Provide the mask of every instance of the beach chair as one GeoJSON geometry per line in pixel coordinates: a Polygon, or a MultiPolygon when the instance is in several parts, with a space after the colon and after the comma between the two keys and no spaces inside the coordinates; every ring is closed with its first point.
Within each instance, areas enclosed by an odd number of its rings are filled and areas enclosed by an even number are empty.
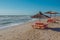
{"type": "Polygon", "coordinates": [[[33,25],[32,26],[33,28],[38,29],[43,29],[47,28],[47,24],[45,24],[41,22],[40,23],[36,23],[33,25]]]}
{"type": "Polygon", "coordinates": [[[53,18],[50,18],[46,21],[49,23],[57,23],[57,20],[53,18]]]}

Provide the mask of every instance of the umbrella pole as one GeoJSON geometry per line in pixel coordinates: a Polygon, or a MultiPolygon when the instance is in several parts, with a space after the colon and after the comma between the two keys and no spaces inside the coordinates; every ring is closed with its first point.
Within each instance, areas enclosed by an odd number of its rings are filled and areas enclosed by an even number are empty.
{"type": "Polygon", "coordinates": [[[40,17],[39,20],[40,22],[40,17]]]}
{"type": "Polygon", "coordinates": [[[55,19],[56,17],[56,13],[54,17],[55,19]]]}
{"type": "Polygon", "coordinates": [[[51,18],[51,13],[50,16],[51,18]]]}
{"type": "Polygon", "coordinates": [[[55,16],[56,18],[56,13],[55,16]]]}

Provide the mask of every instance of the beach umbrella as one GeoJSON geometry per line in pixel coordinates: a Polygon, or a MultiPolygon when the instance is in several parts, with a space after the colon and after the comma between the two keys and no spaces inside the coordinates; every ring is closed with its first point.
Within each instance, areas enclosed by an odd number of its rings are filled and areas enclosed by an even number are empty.
{"type": "Polygon", "coordinates": [[[42,16],[42,12],[41,12],[37,13],[37,14],[32,16],[32,18],[38,18],[40,21],[40,18],[44,17],[42,16]]]}
{"type": "Polygon", "coordinates": [[[41,12],[40,12],[35,15],[31,16],[31,18],[51,18],[49,16],[45,15],[41,12]]]}
{"type": "Polygon", "coordinates": [[[32,18],[38,18],[40,20],[42,18],[49,18],[49,16],[45,15],[41,12],[39,11],[37,14],[32,16],[32,18]]]}
{"type": "Polygon", "coordinates": [[[50,14],[50,18],[52,15],[53,13],[55,18],[57,13],[58,14],[57,12],[56,12],[49,11],[44,13],[49,14],[50,14]]]}

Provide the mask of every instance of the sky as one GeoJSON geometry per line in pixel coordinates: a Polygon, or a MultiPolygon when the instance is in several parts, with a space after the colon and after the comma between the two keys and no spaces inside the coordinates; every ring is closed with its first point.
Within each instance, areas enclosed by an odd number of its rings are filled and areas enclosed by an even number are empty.
{"type": "Polygon", "coordinates": [[[39,12],[39,11],[44,12],[49,11],[53,11],[60,12],[60,0],[0,0],[0,15],[33,15],[39,12]]]}

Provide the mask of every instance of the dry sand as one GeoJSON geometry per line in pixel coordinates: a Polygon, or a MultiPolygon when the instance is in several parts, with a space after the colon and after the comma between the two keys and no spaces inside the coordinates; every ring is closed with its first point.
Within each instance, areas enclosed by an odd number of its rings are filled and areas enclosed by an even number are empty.
{"type": "MultiPolygon", "coordinates": [[[[52,29],[43,29],[45,30],[39,29],[34,29],[30,26],[35,22],[30,22],[20,25],[19,25],[12,27],[2,30],[0,30],[0,40],[60,40],[60,20],[59,23],[52,23],[47,26],[51,28],[52,29]]],[[[42,22],[47,23],[45,22],[47,21],[42,19],[42,22]]]]}

